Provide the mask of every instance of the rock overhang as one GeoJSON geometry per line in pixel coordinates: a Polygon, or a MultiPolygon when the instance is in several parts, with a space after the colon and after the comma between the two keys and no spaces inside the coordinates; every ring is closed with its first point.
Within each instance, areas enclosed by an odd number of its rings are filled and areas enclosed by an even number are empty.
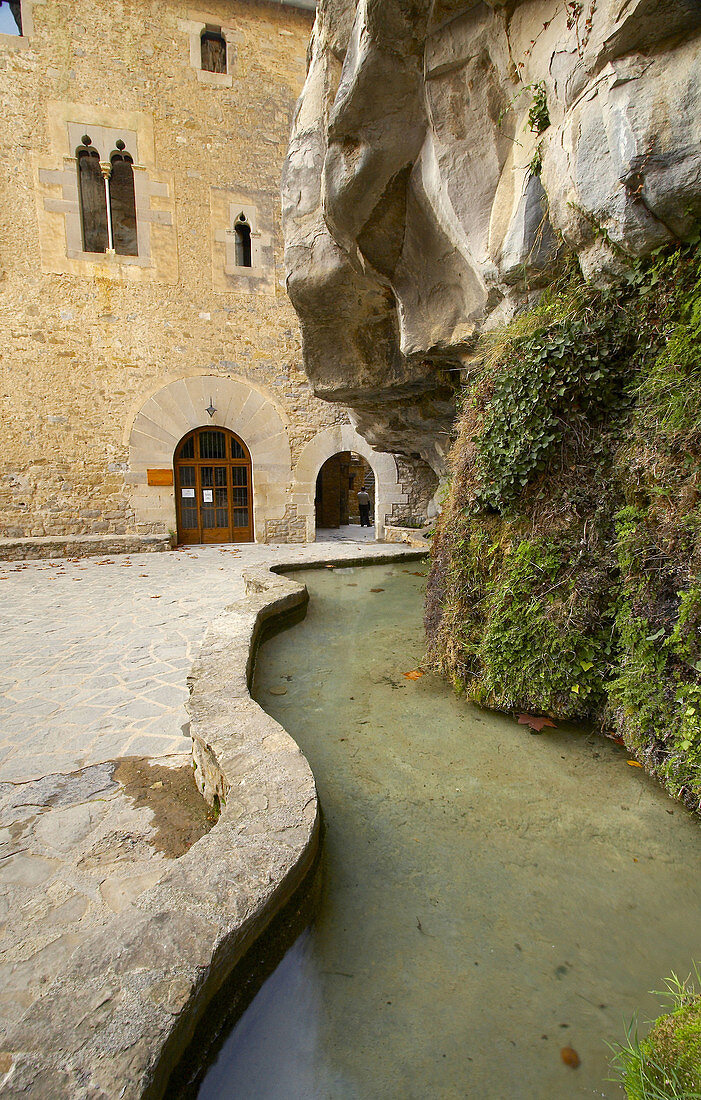
{"type": "Polygon", "coordinates": [[[296,114],[282,183],[289,293],[303,325],[305,367],[317,395],[352,407],[360,430],[376,447],[421,456],[440,471],[444,464],[435,443],[450,433],[455,406],[444,374],[466,362],[479,331],[503,323],[530,303],[552,277],[564,247],[576,253],[588,279],[610,279],[625,262],[690,233],[701,216],[701,78],[698,62],[701,10],[692,0],[561,5],[554,0],[454,3],[365,0],[357,5],[331,2],[320,4],[310,47],[308,77],[296,114]]]}

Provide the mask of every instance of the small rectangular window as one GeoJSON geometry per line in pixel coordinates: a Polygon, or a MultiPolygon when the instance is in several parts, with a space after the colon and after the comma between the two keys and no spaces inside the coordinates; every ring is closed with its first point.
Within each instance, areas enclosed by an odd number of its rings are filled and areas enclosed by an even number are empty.
{"type": "Polygon", "coordinates": [[[227,60],[226,41],[218,28],[207,27],[201,37],[201,64],[202,70],[226,75],[227,69],[227,60]]]}

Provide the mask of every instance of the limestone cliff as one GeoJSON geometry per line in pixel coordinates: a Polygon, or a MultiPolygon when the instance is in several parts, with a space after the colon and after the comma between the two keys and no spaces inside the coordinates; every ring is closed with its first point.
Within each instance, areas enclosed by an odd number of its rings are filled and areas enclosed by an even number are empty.
{"type": "Polygon", "coordinates": [[[562,245],[576,253],[587,278],[616,275],[624,262],[688,234],[701,214],[701,4],[696,0],[374,0],[321,0],[309,52],[309,71],[296,116],[284,175],[283,196],[289,291],[303,327],[306,370],[319,396],[350,405],[361,431],[376,447],[422,456],[441,471],[452,425],[454,383],[471,354],[478,331],[506,323],[548,281],[562,245]]]}

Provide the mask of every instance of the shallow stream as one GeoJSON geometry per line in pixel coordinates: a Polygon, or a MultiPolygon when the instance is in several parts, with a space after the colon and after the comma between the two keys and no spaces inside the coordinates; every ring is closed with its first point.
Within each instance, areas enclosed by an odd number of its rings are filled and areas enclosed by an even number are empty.
{"type": "Polygon", "coordinates": [[[613,743],[581,731],[560,728],[534,735],[511,719],[465,705],[438,676],[405,677],[422,662],[423,565],[411,564],[297,572],[312,596],[306,620],[264,643],[258,657],[254,696],[297,740],[315,772],[326,827],[323,897],[314,925],[298,939],[231,1032],[199,1091],[200,1100],[454,1100],[553,1100],[624,1095],[610,1078],[608,1041],[617,1040],[637,1008],[643,1019],[659,1015],[659,997],[649,995],[672,969],[685,975],[699,953],[701,837],[697,822],[672,801],[613,743]],[[574,1070],[560,1060],[562,1047],[575,1048],[582,1063],[574,1070]]]}

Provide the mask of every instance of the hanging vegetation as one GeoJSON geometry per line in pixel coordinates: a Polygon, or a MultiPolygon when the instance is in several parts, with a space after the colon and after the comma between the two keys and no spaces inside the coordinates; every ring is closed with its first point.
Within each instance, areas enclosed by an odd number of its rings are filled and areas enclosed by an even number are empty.
{"type": "Polygon", "coordinates": [[[492,707],[591,721],[621,737],[632,754],[678,798],[698,812],[701,804],[701,250],[697,241],[636,262],[618,284],[601,289],[586,285],[572,265],[533,309],[500,332],[483,336],[465,389],[445,506],[435,537],[426,618],[432,660],[468,698],[492,707]]]}

